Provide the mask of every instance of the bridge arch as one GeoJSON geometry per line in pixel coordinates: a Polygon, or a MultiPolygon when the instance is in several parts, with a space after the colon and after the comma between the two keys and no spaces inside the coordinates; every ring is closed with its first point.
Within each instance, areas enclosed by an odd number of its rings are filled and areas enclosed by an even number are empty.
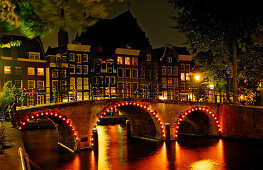
{"type": "Polygon", "coordinates": [[[58,132],[58,143],[62,146],[74,152],[74,151],[78,149],[78,144],[79,140],[78,133],[75,129],[76,129],[71,119],[67,118],[68,117],[63,114],[55,111],[53,111],[47,110],[49,111],[32,112],[24,118],[18,122],[18,129],[20,130],[24,128],[28,123],[31,120],[39,118],[47,117],[55,126],[58,132]]]}
{"type": "MultiPolygon", "coordinates": [[[[111,103],[104,108],[101,112],[97,114],[96,122],[95,122],[93,127],[96,128],[100,122],[103,117],[109,112],[114,109],[119,109],[122,107],[126,106],[130,106],[142,109],[148,113],[155,121],[157,125],[158,126],[154,128],[158,128],[159,132],[160,130],[162,135],[161,139],[162,141],[165,137],[165,129],[164,124],[160,117],[160,114],[156,111],[149,105],[141,102],[134,102],[128,101],[130,102],[121,102],[111,103]]],[[[94,138],[92,137],[91,141],[92,141],[91,145],[94,146],[94,138]]]]}
{"type": "Polygon", "coordinates": [[[217,131],[215,135],[215,131],[212,135],[218,136],[221,135],[221,129],[219,120],[217,116],[213,111],[206,107],[196,106],[198,107],[193,107],[189,109],[186,110],[179,115],[175,125],[175,137],[178,138],[178,136],[179,132],[184,120],[191,114],[194,114],[200,112],[208,116],[208,117],[211,122],[214,129],[217,129],[217,131]]]}

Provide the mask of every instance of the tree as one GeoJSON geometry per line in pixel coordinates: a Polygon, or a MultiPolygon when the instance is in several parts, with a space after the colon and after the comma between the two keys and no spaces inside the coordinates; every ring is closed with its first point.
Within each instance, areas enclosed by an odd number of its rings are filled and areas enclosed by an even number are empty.
{"type": "Polygon", "coordinates": [[[8,109],[13,103],[15,99],[14,92],[14,87],[11,82],[12,81],[9,81],[5,83],[3,90],[0,94],[0,118],[6,117],[6,116],[8,109]]]}
{"type": "Polygon", "coordinates": [[[190,47],[198,52],[211,53],[208,57],[212,57],[215,62],[222,61],[228,69],[233,81],[232,80],[234,102],[237,103],[238,83],[238,59],[239,53],[248,41],[256,41],[252,38],[262,33],[261,27],[262,23],[263,12],[260,8],[260,4],[256,1],[248,2],[233,0],[230,1],[226,0],[218,0],[214,1],[206,0],[169,0],[176,10],[176,15],[172,18],[175,20],[176,24],[175,28],[184,33],[188,40],[187,43],[190,47]]]}
{"type": "MultiPolygon", "coordinates": [[[[107,12],[105,6],[108,2],[112,2],[115,0],[22,0],[18,1],[14,0],[2,0],[0,4],[1,26],[2,30],[7,31],[15,29],[19,29],[26,37],[30,38],[39,37],[37,36],[43,37],[50,33],[56,28],[62,29],[65,31],[72,27],[75,31],[80,31],[84,29],[88,26],[95,24],[99,18],[103,18],[107,16],[107,12]]],[[[121,1],[123,0],[116,0],[121,1]]]]}

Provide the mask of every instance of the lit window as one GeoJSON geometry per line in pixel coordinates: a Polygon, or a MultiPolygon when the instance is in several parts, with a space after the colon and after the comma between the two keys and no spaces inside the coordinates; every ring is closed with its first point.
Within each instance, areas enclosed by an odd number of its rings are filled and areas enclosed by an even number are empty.
{"type": "Polygon", "coordinates": [[[84,90],[89,90],[89,83],[88,78],[83,78],[83,84],[84,90]]]}
{"type": "Polygon", "coordinates": [[[40,90],[44,90],[44,81],[37,81],[37,89],[40,90]]]}
{"type": "Polygon", "coordinates": [[[173,67],[169,66],[167,68],[167,75],[172,75],[172,68],[173,67]]]}
{"type": "Polygon", "coordinates": [[[83,62],[88,62],[88,54],[83,54],[83,62]]]}
{"type": "Polygon", "coordinates": [[[70,89],[72,90],[75,85],[75,77],[71,77],[70,80],[70,89]]]}
{"type": "Polygon", "coordinates": [[[122,56],[118,56],[117,59],[117,64],[123,64],[123,57],[122,56]]]}
{"type": "Polygon", "coordinates": [[[166,66],[162,66],[162,75],[166,75],[166,66]]]}
{"type": "Polygon", "coordinates": [[[125,76],[126,78],[130,78],[131,76],[131,69],[127,68],[125,70],[125,76]]]}
{"type": "Polygon", "coordinates": [[[185,73],[181,73],[181,81],[185,81],[185,73]]]}
{"type": "Polygon", "coordinates": [[[35,68],[33,67],[28,67],[28,75],[35,75],[35,68]]]}
{"type": "Polygon", "coordinates": [[[186,81],[190,81],[190,77],[189,73],[186,73],[186,81]]]}
{"type": "Polygon", "coordinates": [[[125,65],[130,65],[131,64],[130,57],[125,57],[125,65]]]}
{"type": "Polygon", "coordinates": [[[77,88],[78,90],[82,90],[82,78],[81,77],[77,77],[77,88]]]}
{"type": "Polygon", "coordinates": [[[28,80],[28,89],[32,89],[35,88],[35,80],[28,80]]]}
{"type": "Polygon", "coordinates": [[[168,86],[171,87],[172,87],[172,78],[168,78],[168,86]]]}
{"type": "Polygon", "coordinates": [[[58,69],[53,69],[52,72],[52,78],[58,78],[58,69]]]}
{"type": "Polygon", "coordinates": [[[73,61],[74,63],[75,59],[75,54],[74,53],[70,53],[69,56],[69,61],[73,61]]]}
{"type": "Polygon", "coordinates": [[[44,68],[37,68],[37,75],[42,76],[44,76],[44,68]]]}
{"type": "Polygon", "coordinates": [[[111,94],[116,94],[116,88],[115,87],[111,87],[111,94]]]}
{"type": "Polygon", "coordinates": [[[136,57],[132,57],[132,65],[138,65],[138,58],[136,57]]]}
{"type": "Polygon", "coordinates": [[[4,66],[4,74],[11,74],[11,66],[4,66]]]}
{"type": "Polygon", "coordinates": [[[15,87],[18,89],[22,89],[22,80],[15,80],[15,87]]]}

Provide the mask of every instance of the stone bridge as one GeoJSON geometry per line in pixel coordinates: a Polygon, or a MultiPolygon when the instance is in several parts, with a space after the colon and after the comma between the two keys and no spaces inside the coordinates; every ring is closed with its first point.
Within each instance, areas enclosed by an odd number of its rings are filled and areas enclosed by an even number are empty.
{"type": "Polygon", "coordinates": [[[96,144],[96,135],[93,131],[105,115],[112,110],[119,110],[126,116],[129,121],[131,136],[145,139],[164,140],[177,140],[180,134],[184,133],[198,135],[205,135],[220,136],[238,138],[250,138],[263,140],[263,107],[247,107],[235,105],[197,103],[173,102],[158,100],[119,100],[107,99],[109,100],[85,101],[81,101],[65,103],[61,103],[42,105],[17,109],[17,119],[20,130],[32,119],[43,117],[47,117],[54,123],[59,135],[58,140],[61,145],[73,151],[94,147],[96,144]]]}

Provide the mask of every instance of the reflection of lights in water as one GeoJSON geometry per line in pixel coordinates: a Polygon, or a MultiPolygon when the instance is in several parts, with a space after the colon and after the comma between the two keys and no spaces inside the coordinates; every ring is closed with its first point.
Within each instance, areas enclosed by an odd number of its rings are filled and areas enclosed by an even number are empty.
{"type": "Polygon", "coordinates": [[[207,159],[208,160],[203,160],[197,161],[191,164],[190,167],[191,170],[216,170],[217,163],[211,160],[207,159]]]}
{"type": "Polygon", "coordinates": [[[109,156],[111,154],[107,153],[110,151],[109,147],[110,144],[109,139],[110,137],[108,133],[106,132],[107,128],[106,126],[97,126],[98,130],[99,145],[98,164],[98,169],[111,169],[111,167],[109,159],[110,159],[109,156]]]}

